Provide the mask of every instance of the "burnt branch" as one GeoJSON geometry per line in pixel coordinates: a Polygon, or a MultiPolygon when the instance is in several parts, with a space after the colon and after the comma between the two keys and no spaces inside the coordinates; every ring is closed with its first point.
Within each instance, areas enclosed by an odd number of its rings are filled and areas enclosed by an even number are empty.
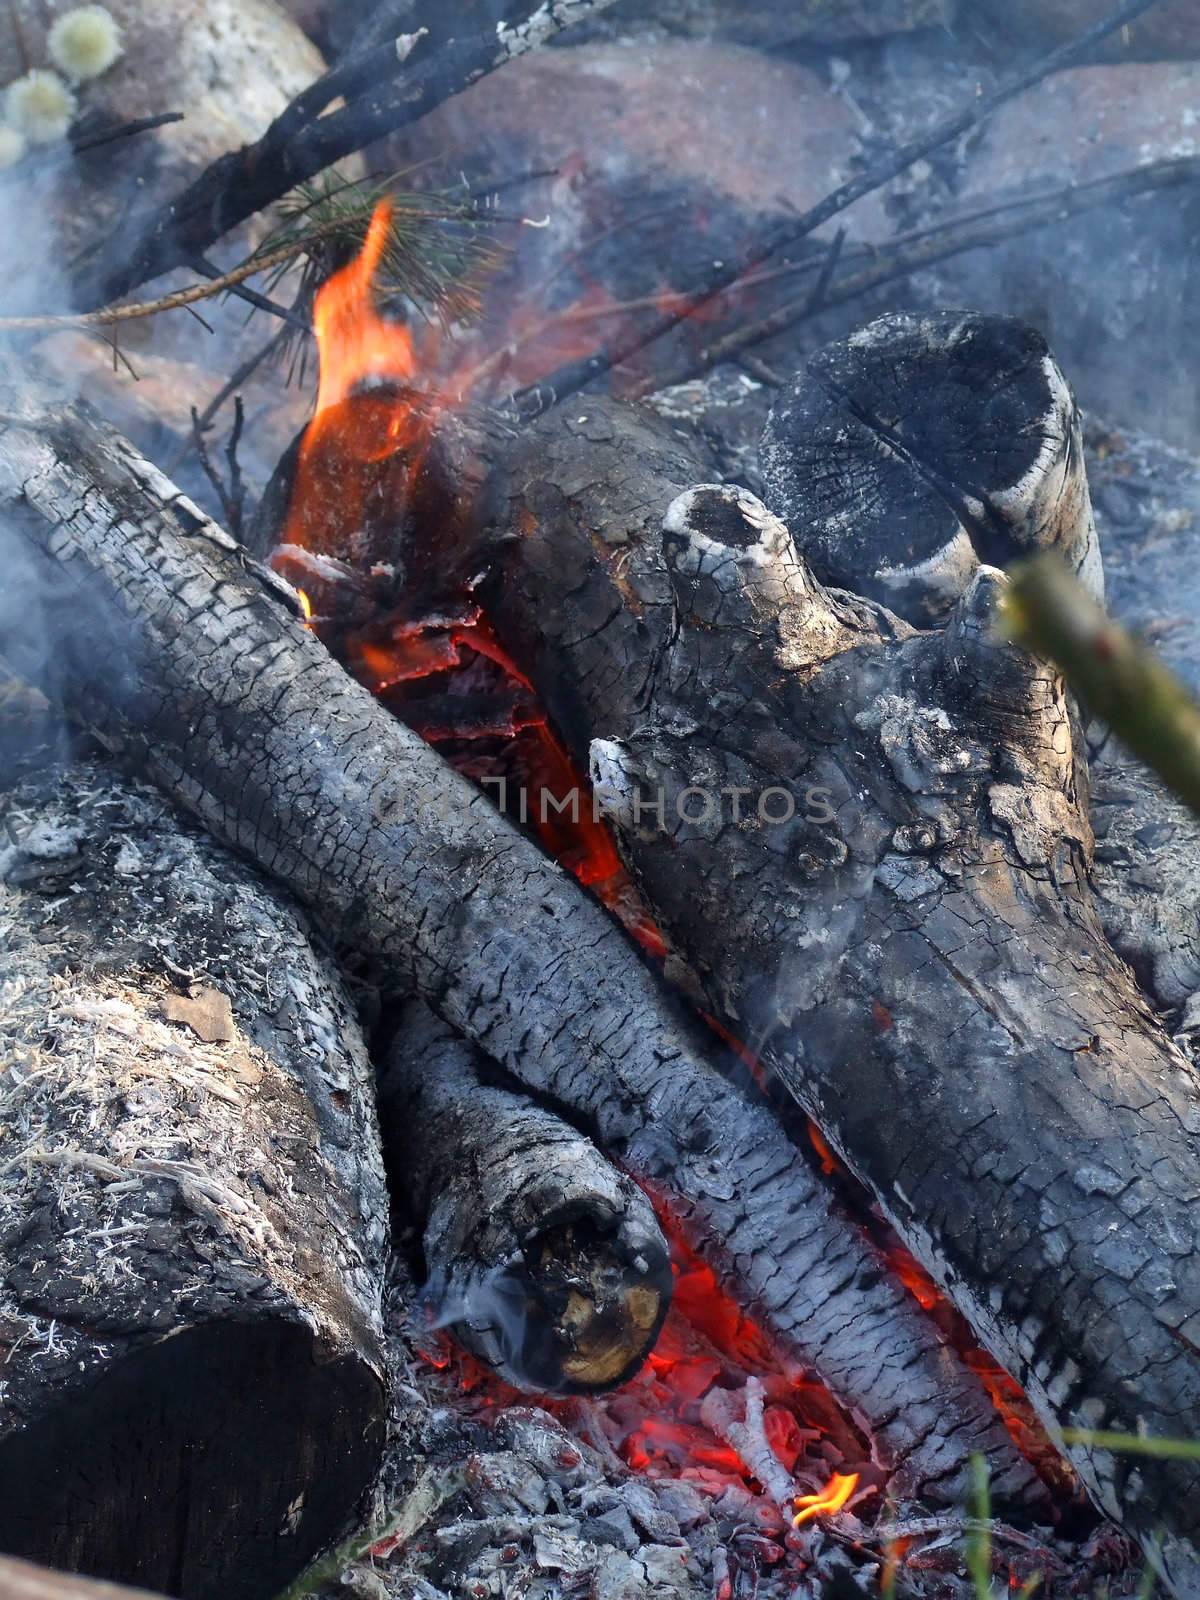
{"type": "Polygon", "coordinates": [[[431,1305],[464,1343],[515,1386],[543,1393],[587,1393],[615,1387],[636,1373],[652,1347],[670,1303],[671,1275],[668,1248],[644,1193],[608,1163],[587,1138],[525,1095],[484,1081],[482,1057],[419,1002],[406,1009],[380,1085],[384,1139],[408,1200],[421,1220],[431,1305]]]}
{"type": "Polygon", "coordinates": [[[128,222],[76,276],[75,300],[83,308],[103,307],[145,282],[201,256],[222,236],[330,166],[401,127],[409,125],[480,78],[542,44],[581,18],[605,8],[612,0],[543,0],[524,20],[447,42],[432,58],[407,65],[411,40],[406,37],[375,47],[366,57],[334,68],[283,112],[256,143],[222,156],[172,201],[128,222]],[[335,111],[325,109],[343,92],[348,102],[335,111]]]}
{"type": "MultiPolygon", "coordinates": [[[[820,283],[758,318],[733,327],[699,351],[690,364],[666,377],[645,378],[631,393],[639,398],[657,388],[690,380],[722,362],[743,359],[759,345],[828,310],[853,302],[874,290],[960,254],[994,245],[1093,209],[1121,205],[1143,195],[1200,182],[1200,157],[1180,157],[1147,163],[1119,173],[974,211],[859,252],[842,252],[841,260],[861,262],[855,271],[833,276],[836,261],[831,247],[820,268],[822,278],[829,272],[822,292],[820,283]]],[[[763,379],[773,388],[780,380],[772,375],[763,379]]]]}

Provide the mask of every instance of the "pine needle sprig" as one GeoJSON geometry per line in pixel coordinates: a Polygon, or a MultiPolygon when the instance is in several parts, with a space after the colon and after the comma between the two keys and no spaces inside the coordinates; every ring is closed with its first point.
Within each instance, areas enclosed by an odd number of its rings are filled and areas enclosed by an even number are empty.
{"type": "Polygon", "coordinates": [[[382,199],[391,204],[391,227],[375,284],[380,308],[447,324],[471,319],[479,311],[482,282],[497,266],[504,252],[487,233],[488,217],[456,194],[400,188],[399,180],[350,181],[332,172],[299,186],[276,207],[279,224],[263,241],[259,253],[268,257],[288,245],[296,247],[292,259],[275,267],[265,282],[270,293],[293,266],[300,270],[293,306],[307,318],[319,286],[361,250],[372,215],[382,199]]]}

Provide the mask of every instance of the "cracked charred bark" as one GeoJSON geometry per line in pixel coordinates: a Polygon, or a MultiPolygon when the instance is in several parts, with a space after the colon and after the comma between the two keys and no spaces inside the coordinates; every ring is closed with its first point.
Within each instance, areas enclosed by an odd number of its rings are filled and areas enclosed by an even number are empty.
{"type": "Polygon", "coordinates": [[[537,1393],[589,1393],[615,1387],[635,1374],[653,1346],[670,1304],[672,1280],[668,1248],[647,1198],[629,1178],[612,1167],[585,1136],[525,1095],[486,1080],[487,1063],[420,1001],[404,1009],[380,1084],[380,1107],[386,1145],[402,1178],[405,1199],[422,1223],[428,1299],[464,1344],[516,1386],[537,1393]]]}
{"type": "MultiPolygon", "coordinates": [[[[1035,1403],[1053,1438],[1068,1426],[1200,1437],[1197,1081],[1102,934],[1088,885],[1092,844],[1070,710],[1053,672],[992,639],[992,607],[1004,577],[988,567],[977,573],[942,633],[920,633],[882,608],[816,582],[783,524],[743,490],[701,489],[676,497],[678,478],[651,483],[627,464],[647,457],[648,421],[590,401],[587,420],[541,427],[512,461],[501,527],[527,530],[507,543],[488,598],[489,614],[579,759],[590,754],[593,779],[648,900],[704,985],[713,1008],[761,1054],[874,1194],[901,1234],[1035,1403]]],[[[1166,1525],[1161,1564],[1178,1593],[1194,1592],[1200,1466],[1073,1447],[1069,1454],[1101,1506],[1148,1542],[1166,1525]]]]}
{"type": "Polygon", "coordinates": [[[60,693],[102,738],[314,908],[324,926],[370,957],[391,987],[415,992],[522,1084],[572,1112],[632,1175],[668,1187],[685,1233],[775,1335],[786,1357],[816,1372],[865,1424],[893,1473],[893,1492],[954,1501],[966,1492],[972,1451],[990,1460],[1000,1501],[1028,1506],[1043,1501],[1039,1481],[1011,1443],[978,1380],[941,1342],[762,1104],[747,1102],[714,1068],[714,1040],[683,1013],[598,905],[342,671],[295,614],[294,595],[262,571],[132,448],[80,407],[43,405],[10,393],[0,440],[0,542],[13,598],[23,569],[34,588],[4,620],[5,652],[60,693]],[[53,671],[44,660],[44,639],[55,641],[53,671]]]}
{"type": "Polygon", "coordinates": [[[818,579],[877,601],[920,626],[944,619],[982,562],[998,567],[1053,543],[1093,594],[1103,596],[1102,568],[1082,458],[1081,420],[1073,396],[1041,333],[1016,319],[959,311],[890,314],[817,352],[774,404],[760,450],[766,501],[790,528],[799,550],[818,579]]]}
{"type": "Polygon", "coordinates": [[[388,1212],[366,1050],[340,979],[313,950],[298,913],[254,871],[181,820],[152,788],[129,785],[104,765],[84,764],[30,778],[2,796],[7,841],[0,851],[0,1056],[6,1065],[0,1097],[4,1159],[0,1166],[0,1333],[4,1379],[0,1409],[0,1547],[11,1553],[200,1600],[272,1594],[359,1515],[382,1454],[386,1405],[381,1306],[388,1212]],[[183,968],[197,972],[200,991],[184,993],[183,968]]]}

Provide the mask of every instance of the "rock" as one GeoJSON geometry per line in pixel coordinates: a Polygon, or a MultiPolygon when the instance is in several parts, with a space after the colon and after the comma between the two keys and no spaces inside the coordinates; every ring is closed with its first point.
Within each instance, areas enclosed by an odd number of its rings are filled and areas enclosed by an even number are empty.
{"type": "MultiPolygon", "coordinates": [[[[954,16],[955,0],[660,0],[652,10],[655,23],[693,35],[719,37],[762,47],[791,42],[844,43],[925,28],[949,26],[954,16]]],[[[644,21],[647,9],[643,0],[627,0],[616,8],[614,20],[644,21]]]]}
{"type": "MultiPolygon", "coordinates": [[[[651,210],[654,194],[670,188],[773,214],[809,207],[848,175],[858,149],[854,116],[811,69],[734,45],[678,40],[631,41],[533,53],[489,76],[438,109],[392,147],[409,160],[435,152],[447,173],[478,169],[498,177],[548,166],[610,191],[635,178],[642,209],[651,210]]],[[[852,233],[869,236],[880,227],[878,207],[862,206],[845,214],[852,233]]],[[[704,222],[684,217],[683,230],[694,240],[704,222]]],[[[522,207],[531,216],[539,210],[521,189],[522,207]]]]}
{"type": "MultiPolygon", "coordinates": [[[[123,54],[105,74],[78,87],[76,130],[174,111],[185,113],[180,122],[72,157],[66,146],[40,147],[54,156],[27,157],[10,175],[3,194],[12,218],[20,218],[19,245],[29,295],[15,297],[62,303],[62,285],[46,281],[41,266],[31,274],[23,219],[33,212],[50,217],[55,259],[64,262],[147,198],[167,197],[219,155],[255,139],[294,96],[324,70],[324,59],[298,26],[271,0],[161,0],[150,6],[139,0],[109,0],[108,8],[121,29],[123,54]]],[[[25,70],[22,51],[35,68],[49,65],[47,35],[56,17],[71,7],[66,0],[15,0],[0,36],[0,85],[10,83],[25,70]]],[[[4,273],[5,301],[12,301],[13,272],[4,273]]]]}
{"type": "MultiPolygon", "coordinates": [[[[992,25],[1002,37],[1019,40],[1023,48],[1037,48],[1072,40],[1112,12],[1111,0],[981,0],[976,0],[982,20],[992,25]]],[[[1105,47],[1111,59],[1153,59],[1161,57],[1200,57],[1200,10],[1193,0],[1160,0],[1147,13],[1130,24],[1105,47]]]]}
{"type": "Polygon", "coordinates": [[[287,14],[329,59],[333,58],[329,51],[331,30],[345,10],[333,0],[278,0],[280,9],[287,14]]]}
{"type": "MultiPolygon", "coordinates": [[[[1200,302],[1194,243],[1200,220],[1200,184],[1097,210],[945,263],[928,276],[941,300],[1020,316],[1042,328],[1085,407],[1185,446],[1194,444],[1200,422],[1200,401],[1191,358],[1200,302]]],[[[1152,160],[1200,154],[1200,63],[1163,63],[1086,67],[1056,75],[994,114],[969,160],[958,199],[965,208],[986,205],[1021,192],[1038,192],[1114,173],[1152,160]]]]}
{"type": "MultiPolygon", "coordinates": [[[[206,303],[202,308],[216,335],[211,337],[183,311],[125,325],[120,346],[125,361],[115,361],[105,342],[76,331],[60,330],[38,343],[37,360],[69,391],[83,396],[221,523],[226,517],[190,443],[192,406],[202,411],[242,358],[268,340],[277,324],[270,317],[256,314],[248,325],[239,301],[206,303]]],[[[312,396],[299,386],[286,384],[286,368],[265,362],[241,388],[247,421],[237,455],[251,502],[259,498],[284,451],[307,420],[312,396]]],[[[208,440],[210,455],[224,477],[229,477],[224,449],[235,414],[232,400],[220,411],[208,440]]]]}
{"type": "MultiPolygon", "coordinates": [[[[483,80],[384,146],[386,165],[403,170],[439,153],[435,179],[452,182],[463,172],[476,185],[521,174],[553,172],[503,195],[504,209],[531,219],[536,226],[502,229],[500,241],[513,252],[505,269],[488,283],[482,351],[507,350],[506,387],[531,381],[599,347],[618,343],[646,320],[645,300],[673,290],[687,297],[703,288],[716,262],[743,259],[783,229],[785,218],[814,204],[850,173],[859,151],[858,122],[851,108],[809,68],[734,44],[662,38],[588,44],[531,54],[483,80]],[[604,311],[604,317],[554,327],[553,315],[566,308],[604,311]],[[611,303],[639,303],[614,315],[611,303]]],[[[873,197],[845,213],[851,237],[866,240],[888,232],[881,204],[873,197]]],[[[673,347],[659,344],[654,351],[654,371],[672,371],[673,347]]],[[[678,334],[678,343],[702,340],[705,324],[700,320],[678,334]]]]}

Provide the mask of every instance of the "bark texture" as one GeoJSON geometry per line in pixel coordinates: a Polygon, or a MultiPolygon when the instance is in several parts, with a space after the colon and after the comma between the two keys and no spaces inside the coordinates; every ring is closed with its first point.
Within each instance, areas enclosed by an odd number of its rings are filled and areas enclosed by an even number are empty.
{"type": "Polygon", "coordinates": [[[406,1009],[380,1086],[385,1138],[403,1179],[405,1196],[424,1225],[423,1244],[430,1302],[463,1342],[518,1387],[544,1393],[588,1393],[615,1387],[634,1375],[653,1346],[671,1301],[669,1251],[648,1200],[632,1181],[608,1164],[590,1140],[527,1096],[486,1081],[483,1058],[419,1002],[406,1009]]]}
{"type": "MultiPolygon", "coordinates": [[[[699,488],[672,501],[669,481],[625,494],[626,464],[649,425],[590,404],[586,444],[569,422],[537,432],[512,465],[506,527],[524,527],[496,580],[488,611],[580,759],[590,750],[593,779],[648,900],[703,982],[714,1010],[762,1055],[877,1198],[903,1237],[1034,1401],[1053,1437],[1068,1425],[1190,1437],[1200,1431],[1200,1269],[1196,1252],[1198,1083],[1099,928],[1089,882],[1092,841],[1069,707],[1052,672],[993,639],[993,606],[1003,575],[981,568],[941,634],[920,634],[884,609],[817,583],[782,523],[744,491],[699,488]]],[[[1148,1541],[1167,1524],[1161,1564],[1180,1594],[1196,1583],[1196,1465],[1125,1459],[1077,1445],[1069,1454],[1102,1507],[1148,1541]]]]}
{"type": "Polygon", "coordinates": [[[1025,1505],[1040,1499],[1038,1482],[1000,1424],[979,1382],[942,1344],[766,1110],[729,1087],[714,1066],[713,1039],[683,1014],[600,907],[344,673],[295,615],[293,592],[264,572],[127,445],[80,408],[38,404],[11,394],[0,439],[0,532],[5,570],[35,585],[5,623],[6,651],[57,689],[99,735],[315,909],[325,926],[371,959],[394,988],[415,992],[526,1087],[568,1109],[633,1176],[667,1186],[687,1234],[799,1363],[811,1368],[860,1415],[894,1474],[893,1491],[955,1500],[966,1491],[970,1453],[980,1451],[992,1462],[998,1498],[1025,1505]],[[45,638],[55,641],[53,671],[41,660],[45,638]]]}
{"type": "Polygon", "coordinates": [[[339,978],[313,950],[297,912],[249,868],[180,820],[154,789],[133,787],[99,764],[31,777],[2,796],[7,839],[0,853],[0,1053],[6,1066],[0,1102],[0,1326],[4,1382],[0,1407],[0,1548],[58,1566],[200,1599],[273,1593],[358,1515],[382,1454],[386,1401],[380,1324],[387,1212],[367,1053],[339,978]]]}

